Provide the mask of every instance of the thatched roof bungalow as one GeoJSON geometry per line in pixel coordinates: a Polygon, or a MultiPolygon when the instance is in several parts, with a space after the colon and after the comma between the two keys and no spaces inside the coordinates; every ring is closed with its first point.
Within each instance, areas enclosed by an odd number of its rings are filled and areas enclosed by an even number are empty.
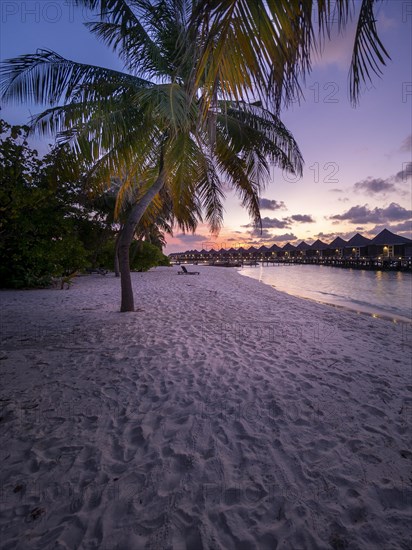
{"type": "Polygon", "coordinates": [[[258,257],[262,259],[266,259],[269,255],[270,256],[269,248],[267,246],[263,245],[258,249],[258,257]]]}
{"type": "Polygon", "coordinates": [[[179,261],[210,260],[214,261],[219,260],[262,260],[279,257],[290,258],[301,258],[305,256],[309,258],[331,257],[374,258],[392,258],[396,259],[405,258],[412,259],[412,240],[396,234],[385,228],[371,240],[357,233],[347,242],[340,237],[336,237],[329,245],[318,239],[311,246],[302,240],[296,247],[288,241],[282,248],[275,243],[270,246],[263,245],[259,247],[251,246],[247,249],[243,247],[217,250],[213,249],[207,250],[203,248],[200,252],[196,249],[170,254],[170,258],[179,261]]]}
{"type": "Polygon", "coordinates": [[[403,258],[412,256],[412,240],[402,236],[397,235],[386,229],[384,229],[370,241],[368,248],[368,254],[370,257],[395,258],[403,258]]]}
{"type": "Polygon", "coordinates": [[[328,246],[328,250],[324,252],[326,253],[327,252],[329,256],[336,257],[343,257],[345,252],[345,248],[347,244],[347,241],[346,241],[340,237],[336,237],[328,246]]]}
{"type": "Polygon", "coordinates": [[[288,242],[281,248],[282,254],[283,257],[286,258],[294,257],[296,252],[296,247],[290,243],[288,242]]]}
{"type": "Polygon", "coordinates": [[[345,256],[350,256],[358,258],[361,257],[366,257],[368,254],[368,247],[372,240],[365,237],[358,233],[352,237],[347,243],[345,247],[345,256]]]}
{"type": "Polygon", "coordinates": [[[310,246],[310,250],[306,251],[306,255],[312,257],[321,257],[323,256],[323,252],[327,250],[328,249],[328,245],[322,241],[318,239],[310,246]]]}
{"type": "Polygon", "coordinates": [[[302,257],[306,256],[307,251],[311,249],[311,246],[304,241],[303,241],[298,245],[296,247],[297,256],[302,257]]]}
{"type": "Polygon", "coordinates": [[[282,249],[275,243],[269,247],[267,253],[267,257],[275,258],[281,255],[282,249]]]}

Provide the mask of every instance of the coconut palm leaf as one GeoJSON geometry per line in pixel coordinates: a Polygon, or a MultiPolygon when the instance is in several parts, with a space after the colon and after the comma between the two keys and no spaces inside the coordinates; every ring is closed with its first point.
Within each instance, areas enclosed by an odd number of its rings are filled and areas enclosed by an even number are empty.
{"type": "MultiPolygon", "coordinates": [[[[99,86],[103,87],[97,99],[103,98],[103,91],[106,86],[117,84],[117,93],[120,94],[122,90],[131,86],[140,88],[153,86],[151,82],[128,74],[91,65],[77,63],[64,58],[51,50],[40,49],[34,54],[24,55],[16,58],[7,60],[0,67],[0,93],[5,101],[19,103],[30,101],[39,104],[57,105],[61,101],[65,102],[76,100],[79,93],[88,90],[95,93],[99,86]]],[[[83,101],[93,101],[93,96],[85,96],[83,101]]]]}
{"type": "Polygon", "coordinates": [[[158,78],[163,79],[170,73],[168,60],[164,58],[159,47],[150,37],[145,31],[140,22],[132,27],[125,27],[119,24],[104,22],[86,23],[89,30],[115,51],[117,51],[120,57],[123,61],[127,70],[134,74],[145,75],[149,78],[158,78]]]}
{"type": "Polygon", "coordinates": [[[93,11],[97,11],[99,16],[103,20],[111,20],[116,23],[121,23],[125,25],[132,25],[138,23],[138,10],[142,10],[150,5],[150,1],[126,0],[75,0],[75,4],[85,7],[93,11]]]}
{"type": "Polygon", "coordinates": [[[355,38],[355,44],[351,63],[350,78],[350,95],[352,103],[356,104],[359,99],[361,91],[361,84],[364,82],[372,82],[372,72],[379,77],[383,72],[381,67],[386,65],[385,58],[391,59],[379,38],[376,27],[376,22],[373,10],[374,0],[364,0],[361,7],[357,27],[355,38]]]}
{"type": "Polygon", "coordinates": [[[260,106],[247,104],[243,102],[239,104],[232,102],[220,102],[222,114],[218,119],[221,127],[227,131],[227,138],[234,142],[239,140],[246,151],[254,150],[258,154],[262,154],[261,161],[264,162],[267,158],[272,164],[301,176],[303,167],[303,157],[292,135],[277,116],[260,106]]]}
{"type": "MultiPolygon", "coordinates": [[[[312,52],[320,48],[325,37],[329,37],[334,24],[343,29],[354,16],[358,5],[352,0],[323,0],[302,2],[298,0],[258,0],[251,2],[244,0],[201,0],[193,12],[193,20],[200,35],[204,37],[202,53],[196,72],[196,82],[198,86],[202,85],[205,96],[205,115],[212,102],[217,88],[227,98],[239,100],[244,97],[258,96],[261,101],[268,101],[277,112],[283,102],[295,101],[301,92],[300,82],[310,70],[312,52]]],[[[377,0],[362,0],[350,74],[351,82],[351,100],[356,103],[359,98],[359,83],[369,79],[371,71],[380,74],[382,67],[389,56],[378,37],[373,9],[377,0]]]]}

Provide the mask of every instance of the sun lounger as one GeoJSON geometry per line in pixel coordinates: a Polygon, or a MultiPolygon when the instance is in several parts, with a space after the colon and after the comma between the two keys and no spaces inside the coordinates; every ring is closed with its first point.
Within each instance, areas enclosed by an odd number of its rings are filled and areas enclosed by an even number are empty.
{"type": "Polygon", "coordinates": [[[94,273],[99,274],[105,276],[108,272],[108,271],[102,268],[86,268],[85,270],[87,274],[92,274],[94,273]]]}
{"type": "Polygon", "coordinates": [[[181,265],[180,268],[181,266],[182,271],[179,271],[178,274],[193,275],[200,275],[200,272],[188,271],[185,266],[181,265]]]}

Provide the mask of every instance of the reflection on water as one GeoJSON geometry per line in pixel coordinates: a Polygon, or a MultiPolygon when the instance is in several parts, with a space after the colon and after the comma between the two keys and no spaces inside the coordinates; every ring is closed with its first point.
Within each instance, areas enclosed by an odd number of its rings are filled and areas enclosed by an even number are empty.
{"type": "Polygon", "coordinates": [[[368,271],[364,270],[342,269],[332,267],[312,265],[279,264],[274,266],[245,267],[238,271],[242,274],[255,278],[264,283],[273,286],[277,289],[293,295],[308,298],[337,306],[345,307],[356,311],[399,320],[411,320],[412,314],[412,274],[404,272],[368,271]]]}

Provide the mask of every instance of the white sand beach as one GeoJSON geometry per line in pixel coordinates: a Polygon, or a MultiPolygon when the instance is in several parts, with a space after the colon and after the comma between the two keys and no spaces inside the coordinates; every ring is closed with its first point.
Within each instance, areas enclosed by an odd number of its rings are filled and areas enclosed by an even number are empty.
{"type": "Polygon", "coordinates": [[[411,549],[410,523],[412,509],[410,432],[412,418],[411,326],[363,316],[286,295],[230,269],[189,266],[201,272],[199,276],[177,276],[178,267],[133,274],[136,308],[135,313],[119,314],[120,282],[111,275],[78,277],[70,290],[1,291],[0,533],[2,549],[206,550],[411,549]]]}

